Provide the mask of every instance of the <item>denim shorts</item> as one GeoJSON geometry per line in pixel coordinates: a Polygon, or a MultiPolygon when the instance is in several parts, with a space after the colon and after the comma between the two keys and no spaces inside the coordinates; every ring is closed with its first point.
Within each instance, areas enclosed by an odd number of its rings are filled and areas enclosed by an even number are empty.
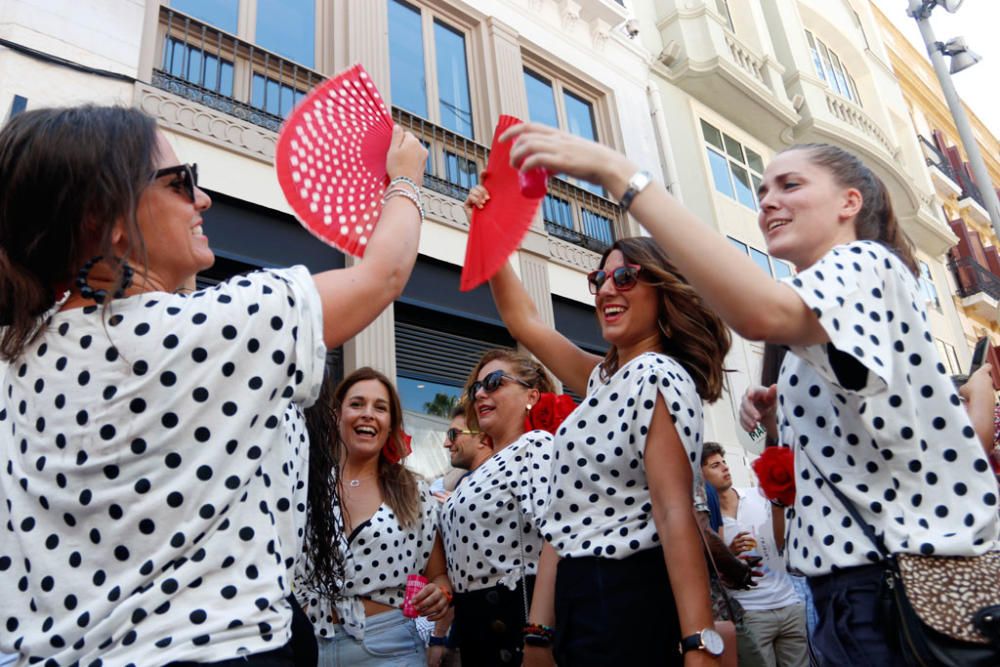
{"type": "Polygon", "coordinates": [[[367,617],[364,639],[360,641],[350,637],[342,625],[335,626],[333,638],[319,638],[319,667],[389,667],[426,667],[426,649],[413,620],[403,616],[399,609],[367,617]]]}

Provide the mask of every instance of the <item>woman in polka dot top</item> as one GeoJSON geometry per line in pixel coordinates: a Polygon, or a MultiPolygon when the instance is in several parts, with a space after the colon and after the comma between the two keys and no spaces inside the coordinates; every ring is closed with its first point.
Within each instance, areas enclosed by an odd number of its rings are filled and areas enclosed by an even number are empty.
{"type": "MultiPolygon", "coordinates": [[[[894,216],[885,185],[855,156],[830,145],[803,145],[784,150],[768,164],[761,187],[759,225],[772,255],[796,264],[798,274],[777,283],[684,208],[657,184],[636,195],[632,211],[705,298],[738,333],[750,339],[788,345],[777,386],[782,441],[795,448],[796,503],[788,515],[788,555],[791,567],[809,577],[820,619],[814,639],[827,665],[900,664],[884,626],[874,618],[882,571],[879,554],[820,476],[819,471],[848,497],[892,552],[964,556],[981,554],[998,548],[997,485],[969,419],[933,343],[917,279],[913,253],[894,216]]],[[[511,158],[598,182],[616,196],[625,192],[636,167],[615,151],[536,127],[522,129],[511,158]]],[[[756,407],[758,420],[774,410],[775,402],[762,395],[756,407]]]]}
{"type": "Polygon", "coordinates": [[[412,600],[418,613],[438,621],[447,609],[451,592],[441,541],[437,534],[438,502],[429,493],[429,487],[401,464],[409,449],[402,422],[403,413],[397,390],[385,375],[367,366],[348,375],[331,394],[321,394],[320,400],[330,404],[336,418],[332,430],[310,429],[310,438],[331,447],[339,470],[340,503],[333,507],[333,520],[343,527],[341,548],[347,566],[340,592],[334,599],[311,589],[305,581],[312,563],[302,563],[296,581],[302,583],[306,611],[318,636],[321,667],[376,665],[417,666],[426,664],[425,649],[413,619],[402,615],[408,575],[423,575],[429,580],[412,600]]]}
{"type": "MultiPolygon", "coordinates": [[[[292,423],[315,397],[323,375],[326,348],[340,345],[375,318],[400,293],[415,260],[419,226],[418,210],[401,198],[389,202],[363,261],[350,269],[310,275],[304,267],[256,272],[194,293],[175,293],[215,261],[202,227],[212,200],[197,186],[195,167],[180,164],[169,140],[150,117],[131,107],[84,107],[27,111],[0,130],[0,475],[0,651],[19,653],[19,665],[146,666],[239,660],[241,665],[291,665],[291,567],[301,550],[299,528],[305,524],[305,504],[296,499],[306,483],[307,448],[292,423]]],[[[421,180],[426,153],[416,139],[398,130],[387,158],[388,173],[421,180]]],[[[329,585],[332,572],[318,576],[329,585]]]]}
{"type": "Polygon", "coordinates": [[[508,264],[489,282],[499,311],[513,336],[544,363],[568,388],[586,397],[556,432],[551,473],[551,491],[540,521],[545,541],[531,612],[532,623],[555,624],[554,656],[558,665],[715,665],[722,641],[713,628],[707,572],[693,506],[705,503],[700,468],[703,426],[702,400],[715,401],[722,391],[722,361],[730,345],[729,334],[650,239],[620,239],[603,255],[596,271],[587,276],[604,339],[612,346],[604,359],[582,350],[542,320],[532,301],[508,264]],[[677,647],[685,637],[690,647],[683,656],[677,647]]]}
{"type": "Polygon", "coordinates": [[[532,594],[542,541],[537,518],[547,498],[551,460],[552,434],[538,430],[526,431],[525,416],[542,392],[553,392],[552,382],[539,362],[523,354],[502,348],[485,352],[471,373],[467,385],[466,420],[469,430],[484,433],[495,453],[467,476],[442,507],[441,525],[446,549],[449,575],[456,588],[454,626],[463,664],[488,666],[520,664],[523,643],[521,633],[526,621],[525,602],[532,594]]]}

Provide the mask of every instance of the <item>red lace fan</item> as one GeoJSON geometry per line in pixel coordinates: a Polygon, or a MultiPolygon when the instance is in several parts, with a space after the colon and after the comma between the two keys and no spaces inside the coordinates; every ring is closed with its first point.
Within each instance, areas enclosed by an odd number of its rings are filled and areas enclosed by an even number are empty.
{"type": "Polygon", "coordinates": [[[460,285],[462,291],[472,290],[487,280],[498,271],[511,254],[517,249],[528,229],[540,203],[544,188],[538,197],[528,197],[523,194],[517,171],[510,163],[510,151],[512,142],[498,142],[499,137],[509,128],[523,121],[509,115],[501,115],[494,133],[488,164],[481,183],[489,190],[490,198],[482,208],[473,210],[460,285]]]}
{"type": "Polygon", "coordinates": [[[387,185],[385,157],[391,141],[393,122],[382,98],[364,68],[359,63],[317,87],[296,107],[283,126],[276,145],[275,167],[282,191],[297,217],[307,230],[326,243],[357,257],[362,257],[379,216],[382,196],[387,185]]]}

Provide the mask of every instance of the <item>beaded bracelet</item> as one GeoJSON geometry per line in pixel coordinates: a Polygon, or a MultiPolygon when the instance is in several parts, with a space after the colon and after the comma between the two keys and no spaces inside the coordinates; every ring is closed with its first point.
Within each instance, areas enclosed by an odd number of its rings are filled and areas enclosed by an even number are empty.
{"type": "Polygon", "coordinates": [[[409,185],[415,194],[419,197],[421,193],[420,185],[419,187],[416,182],[409,178],[404,176],[397,176],[391,180],[388,189],[392,189],[396,185],[409,185]]]}
{"type": "Polygon", "coordinates": [[[550,646],[554,637],[554,630],[552,627],[536,623],[531,623],[524,626],[522,632],[524,643],[531,646],[544,647],[550,646]]]}
{"type": "Polygon", "coordinates": [[[407,199],[415,205],[419,213],[421,224],[424,220],[424,210],[419,197],[405,190],[397,189],[387,190],[382,199],[383,205],[395,197],[402,197],[407,199]]]}

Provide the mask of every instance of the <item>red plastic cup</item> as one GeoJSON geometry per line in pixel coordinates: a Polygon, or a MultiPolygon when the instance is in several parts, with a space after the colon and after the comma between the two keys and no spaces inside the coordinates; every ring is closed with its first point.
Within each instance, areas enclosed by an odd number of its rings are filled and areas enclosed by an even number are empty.
{"type": "Polygon", "coordinates": [[[419,612],[412,602],[413,598],[427,585],[429,579],[419,574],[410,574],[407,578],[406,586],[402,610],[403,615],[408,618],[415,618],[419,616],[419,612]]]}
{"type": "Polygon", "coordinates": [[[545,196],[547,192],[547,182],[550,175],[546,169],[539,167],[518,172],[518,183],[522,195],[529,198],[536,199],[545,196]]]}

